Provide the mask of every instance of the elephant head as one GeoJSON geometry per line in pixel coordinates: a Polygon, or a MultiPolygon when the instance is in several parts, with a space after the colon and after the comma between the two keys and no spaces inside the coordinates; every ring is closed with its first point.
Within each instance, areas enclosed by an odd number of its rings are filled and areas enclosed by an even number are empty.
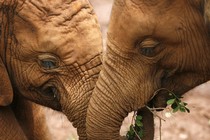
{"type": "Polygon", "coordinates": [[[13,96],[20,95],[28,99],[37,103],[51,108],[63,112],[78,130],[78,133],[81,139],[86,139],[85,126],[85,116],[88,102],[98,76],[100,70],[101,62],[100,58],[102,49],[102,42],[100,29],[93,9],[88,0],[70,0],[66,1],[62,0],[55,0],[51,1],[41,0],[0,0],[0,21],[1,25],[0,44],[0,106],[5,106],[10,104],[13,100],[13,96]]]}
{"type": "MultiPolygon", "coordinates": [[[[87,115],[87,134],[89,139],[94,140],[118,140],[120,127],[123,120],[129,112],[143,108],[151,99],[158,89],[165,88],[179,95],[206,81],[210,78],[210,46],[208,30],[209,13],[208,9],[203,8],[209,6],[209,2],[200,0],[175,0],[171,1],[165,0],[115,0],[112,9],[107,38],[107,50],[103,57],[103,67],[89,103],[87,115]]],[[[169,94],[165,92],[160,92],[157,96],[154,105],[158,106],[166,102],[165,97],[169,94]]],[[[145,137],[145,139],[153,140],[153,137],[145,137]]]]}

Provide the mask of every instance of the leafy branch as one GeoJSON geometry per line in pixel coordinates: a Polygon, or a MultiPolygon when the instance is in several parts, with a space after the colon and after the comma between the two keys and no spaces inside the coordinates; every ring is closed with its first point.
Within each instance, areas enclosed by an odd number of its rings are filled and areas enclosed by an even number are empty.
{"type": "Polygon", "coordinates": [[[185,106],[189,105],[185,102],[182,102],[181,99],[182,98],[184,97],[178,97],[172,92],[169,93],[170,98],[167,102],[167,105],[170,105],[173,110],[173,113],[177,112],[179,110],[182,112],[186,112],[190,113],[190,110],[185,106]]]}
{"type": "MultiPolygon", "coordinates": [[[[127,132],[126,137],[129,140],[134,140],[136,136],[139,140],[141,140],[144,134],[143,127],[142,119],[143,119],[141,115],[137,115],[137,111],[135,111],[132,119],[132,123],[131,123],[129,131],[127,132]],[[135,122],[133,125],[134,120],[135,122]]],[[[179,97],[175,94],[169,90],[162,88],[164,89],[159,89],[159,90],[155,92],[155,94],[161,90],[167,90],[169,94],[169,98],[166,103],[171,107],[173,113],[178,112],[176,111],[186,112],[190,113],[190,110],[185,106],[189,105],[185,102],[181,101],[181,96],[179,97]]],[[[147,106],[145,107],[150,110],[153,115],[158,117],[160,121],[160,140],[161,140],[161,120],[162,120],[166,121],[158,115],[157,116],[156,110],[160,108],[157,108],[151,108],[147,106]]],[[[163,108],[161,108],[161,109],[165,109],[163,108]]]]}
{"type": "Polygon", "coordinates": [[[140,140],[141,140],[142,136],[143,138],[143,132],[144,134],[143,129],[142,116],[140,115],[135,115],[137,114],[136,110],[133,116],[132,123],[130,126],[130,130],[127,132],[126,137],[128,140],[134,140],[135,136],[136,137],[140,140]],[[133,124],[133,122],[135,119],[135,124],[133,124]]]}

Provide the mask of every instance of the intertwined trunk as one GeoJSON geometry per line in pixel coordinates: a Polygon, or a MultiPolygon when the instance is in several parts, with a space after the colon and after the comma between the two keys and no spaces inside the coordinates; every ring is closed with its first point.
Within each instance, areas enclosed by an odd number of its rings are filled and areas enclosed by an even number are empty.
{"type": "MultiPolygon", "coordinates": [[[[119,95],[116,99],[113,91],[110,88],[107,81],[101,77],[98,82],[96,88],[95,88],[88,108],[87,117],[87,131],[88,139],[93,140],[119,140],[119,133],[121,125],[123,120],[127,115],[128,109],[122,107],[126,107],[122,104],[123,102],[119,95]]],[[[105,73],[103,71],[99,74],[101,74],[101,76],[105,73]]]]}
{"type": "Polygon", "coordinates": [[[86,115],[88,104],[97,80],[98,78],[99,73],[101,69],[101,53],[99,53],[93,58],[88,61],[83,65],[79,66],[82,67],[77,71],[81,71],[81,73],[78,72],[77,77],[71,78],[66,78],[66,76],[62,77],[63,81],[62,83],[64,83],[63,88],[66,93],[63,93],[64,97],[63,95],[60,100],[62,108],[62,111],[68,118],[73,124],[73,126],[78,129],[77,130],[79,137],[80,140],[87,140],[86,129],[86,115]]]}
{"type": "MultiPolygon", "coordinates": [[[[134,101],[136,100],[131,98],[135,97],[131,93],[126,95],[123,95],[121,88],[114,84],[116,84],[114,80],[110,83],[111,82],[106,79],[112,79],[110,75],[105,71],[101,71],[100,76],[93,93],[88,107],[87,118],[87,133],[88,139],[93,140],[118,140],[123,138],[119,136],[120,128],[124,119],[128,114],[130,112],[139,108],[143,107],[144,103],[143,99],[141,104],[134,101]]],[[[153,122],[153,116],[150,111],[149,111],[145,108],[138,112],[144,117],[143,122],[145,125],[144,129],[145,135],[143,139],[146,140],[153,140],[154,133],[153,122]]]]}

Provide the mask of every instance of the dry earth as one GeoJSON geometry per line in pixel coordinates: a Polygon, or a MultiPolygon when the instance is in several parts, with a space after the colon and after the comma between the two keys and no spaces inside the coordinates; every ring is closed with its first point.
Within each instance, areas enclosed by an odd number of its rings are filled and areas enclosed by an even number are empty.
{"type": "MultiPolygon", "coordinates": [[[[160,112],[159,115],[163,117],[167,121],[161,121],[162,123],[161,130],[161,134],[162,140],[210,140],[210,106],[209,108],[210,100],[210,82],[208,82],[196,88],[189,92],[190,93],[185,94],[184,101],[188,103],[191,112],[190,114],[186,113],[177,113],[173,115],[169,118],[165,117],[165,113],[169,111],[160,112]]],[[[60,113],[54,111],[50,109],[46,109],[46,117],[48,121],[48,124],[52,134],[53,140],[77,140],[78,138],[76,131],[68,121],[64,115],[60,113]]],[[[103,36],[105,38],[106,34],[111,7],[113,0],[90,0],[94,7],[98,16],[101,25],[103,36]]],[[[125,134],[128,128],[128,126],[131,122],[132,112],[127,119],[126,117],[121,130],[121,134],[125,134]]],[[[156,116],[155,121],[156,133],[155,140],[160,140],[159,130],[160,126],[159,125],[159,120],[156,116]]]]}

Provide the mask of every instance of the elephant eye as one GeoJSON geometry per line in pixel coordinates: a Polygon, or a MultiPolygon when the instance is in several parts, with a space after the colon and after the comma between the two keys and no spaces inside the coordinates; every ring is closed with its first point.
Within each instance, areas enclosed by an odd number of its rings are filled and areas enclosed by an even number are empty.
{"type": "Polygon", "coordinates": [[[41,60],[40,63],[43,68],[48,69],[52,69],[57,68],[57,66],[56,62],[55,62],[51,60],[41,60]]]}
{"type": "Polygon", "coordinates": [[[155,55],[155,49],[158,44],[159,46],[159,42],[153,39],[149,38],[146,39],[138,43],[137,44],[138,47],[140,51],[140,53],[146,56],[151,57],[155,55]]]}
{"type": "Polygon", "coordinates": [[[49,70],[54,69],[59,67],[59,62],[56,57],[49,55],[51,56],[47,55],[43,55],[38,57],[39,61],[38,61],[40,66],[44,69],[49,70]]]}

